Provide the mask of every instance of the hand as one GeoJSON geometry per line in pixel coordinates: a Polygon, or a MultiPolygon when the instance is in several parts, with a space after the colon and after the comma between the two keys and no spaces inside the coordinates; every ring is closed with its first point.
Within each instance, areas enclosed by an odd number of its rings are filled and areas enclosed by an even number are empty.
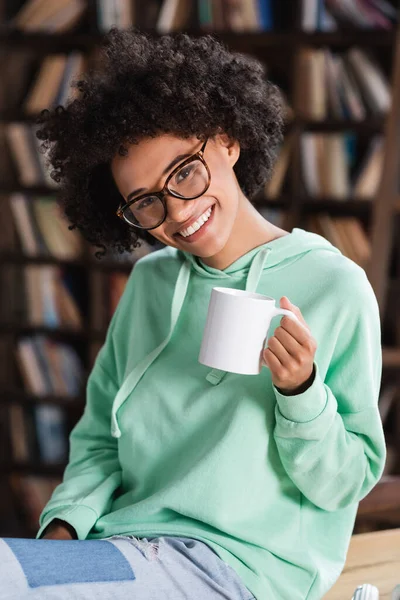
{"type": "Polygon", "coordinates": [[[290,310],[295,314],[305,327],[285,315],[282,319],[280,326],[276,328],[274,334],[268,341],[268,347],[263,352],[263,362],[271,371],[273,384],[282,394],[293,395],[306,390],[305,384],[311,384],[314,373],[314,360],[317,344],[311,333],[310,329],[304,319],[299,308],[292,304],[287,297],[282,297],[280,301],[280,307],[290,310]]]}
{"type": "Polygon", "coordinates": [[[58,519],[54,519],[46,528],[44,534],[40,539],[46,539],[67,540],[78,539],[75,531],[70,525],[63,521],[58,519]]]}

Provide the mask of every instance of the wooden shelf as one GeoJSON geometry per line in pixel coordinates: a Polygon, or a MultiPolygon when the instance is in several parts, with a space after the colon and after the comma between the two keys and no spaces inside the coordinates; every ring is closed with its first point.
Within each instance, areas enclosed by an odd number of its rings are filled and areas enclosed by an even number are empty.
{"type": "MultiPolygon", "coordinates": [[[[394,30],[363,30],[350,28],[331,32],[307,32],[295,30],[277,31],[243,32],[221,31],[213,31],[186,29],[187,33],[193,36],[199,36],[210,33],[227,44],[233,46],[245,46],[251,49],[258,47],[295,47],[303,45],[321,46],[330,45],[339,47],[360,46],[368,47],[375,46],[390,46],[394,43],[395,35],[394,30]]],[[[19,31],[3,30],[0,34],[0,46],[5,46],[9,49],[23,47],[48,52],[54,52],[67,51],[73,48],[87,50],[102,42],[104,35],[98,32],[81,34],[74,33],[51,34],[39,32],[35,33],[19,31]]],[[[154,29],[146,30],[150,35],[159,36],[160,34],[154,29]]],[[[176,35],[177,31],[171,34],[176,35]]]]}
{"type": "Polygon", "coordinates": [[[394,348],[384,347],[382,351],[383,362],[383,366],[388,369],[400,369],[400,348],[394,348]]]}
{"type": "Polygon", "coordinates": [[[52,256],[29,256],[16,252],[0,252],[0,265],[5,264],[26,265],[33,264],[40,265],[51,264],[65,266],[77,267],[85,269],[91,269],[104,271],[108,272],[119,271],[126,273],[130,273],[136,261],[129,263],[122,263],[114,261],[113,262],[105,259],[98,260],[85,257],[77,259],[62,259],[52,256]]]}
{"type": "MultiPolygon", "coordinates": [[[[354,120],[347,120],[337,119],[329,117],[320,121],[317,121],[299,116],[295,116],[286,123],[285,127],[287,131],[295,127],[300,127],[306,131],[325,132],[338,132],[351,130],[357,133],[361,133],[370,135],[372,134],[383,133],[383,129],[385,122],[385,116],[370,116],[360,121],[354,120]]],[[[0,122],[7,123],[22,122],[35,123],[40,114],[28,114],[20,109],[0,111],[0,122]]]]}
{"type": "Polygon", "coordinates": [[[395,39],[395,30],[388,31],[386,30],[373,30],[349,28],[331,32],[298,32],[297,44],[304,45],[320,46],[331,45],[341,47],[362,46],[366,47],[381,46],[387,46],[391,47],[394,43],[395,39]]]}
{"type": "Polygon", "coordinates": [[[59,190],[45,185],[29,186],[25,186],[21,184],[17,183],[8,183],[0,182],[0,195],[3,194],[3,195],[17,193],[24,193],[29,195],[38,196],[56,196],[59,190]]]}
{"type": "Polygon", "coordinates": [[[58,328],[54,328],[43,325],[36,325],[20,323],[0,323],[0,334],[14,334],[19,336],[40,334],[47,335],[52,337],[69,339],[70,341],[83,340],[90,341],[88,340],[104,341],[106,334],[106,330],[102,331],[92,330],[88,329],[78,330],[62,327],[58,328]]]}
{"type": "Polygon", "coordinates": [[[0,393],[0,404],[20,404],[24,406],[31,406],[37,404],[47,404],[56,405],[71,411],[83,411],[85,400],[84,395],[76,397],[70,396],[53,395],[39,396],[19,390],[2,390],[0,393]]]}
{"type": "Polygon", "coordinates": [[[307,198],[302,200],[301,206],[304,213],[311,214],[321,212],[328,212],[334,216],[342,216],[369,217],[372,210],[372,201],[366,200],[358,200],[355,198],[350,198],[346,200],[339,200],[328,198],[307,198]]]}
{"type": "Polygon", "coordinates": [[[356,133],[366,134],[370,135],[379,133],[383,133],[383,130],[385,122],[385,116],[378,117],[372,116],[359,121],[353,120],[346,120],[336,119],[329,117],[320,121],[316,121],[298,116],[294,118],[294,124],[302,128],[306,131],[319,132],[338,132],[351,130],[356,133]]]}
{"type": "Polygon", "coordinates": [[[39,462],[30,462],[24,463],[11,461],[6,463],[0,463],[0,474],[7,475],[14,473],[29,475],[56,476],[62,476],[66,466],[66,463],[58,464],[47,464],[39,462]]]}
{"type": "Polygon", "coordinates": [[[366,517],[370,515],[376,518],[376,513],[384,513],[387,511],[400,511],[400,476],[394,476],[388,475],[381,478],[381,479],[373,489],[359,504],[357,515],[359,517],[366,517]]]}
{"type": "Polygon", "coordinates": [[[67,52],[76,49],[87,50],[92,48],[97,44],[101,43],[104,36],[99,33],[66,33],[56,34],[37,32],[38,33],[6,30],[0,31],[0,46],[6,47],[7,49],[26,48],[34,50],[39,50],[48,53],[56,53],[64,51],[67,52]]]}

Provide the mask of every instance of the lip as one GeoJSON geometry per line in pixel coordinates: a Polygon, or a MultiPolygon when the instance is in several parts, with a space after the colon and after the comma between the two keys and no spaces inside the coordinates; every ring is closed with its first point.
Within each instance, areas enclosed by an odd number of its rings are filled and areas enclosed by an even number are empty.
{"type": "Polygon", "coordinates": [[[188,220],[175,234],[175,235],[180,233],[183,230],[188,228],[199,219],[199,217],[203,215],[206,211],[213,206],[213,204],[203,210],[199,215],[188,220]]]}
{"type": "Polygon", "coordinates": [[[215,210],[215,204],[211,205],[212,210],[211,214],[207,221],[202,225],[202,227],[186,238],[178,233],[175,234],[175,236],[179,237],[179,240],[188,243],[195,242],[199,238],[205,234],[213,221],[215,210]]]}

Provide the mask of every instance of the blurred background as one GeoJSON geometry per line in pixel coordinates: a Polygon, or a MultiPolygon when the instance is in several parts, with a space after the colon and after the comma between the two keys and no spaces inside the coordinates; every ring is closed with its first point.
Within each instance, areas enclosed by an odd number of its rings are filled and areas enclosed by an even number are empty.
{"type": "Polygon", "coordinates": [[[298,226],[322,235],[365,270],[379,301],[382,325],[383,373],[379,405],[387,442],[388,458],[383,479],[360,505],[355,526],[355,533],[400,527],[400,43],[397,0],[92,0],[0,0],[0,529],[0,537],[35,537],[40,513],[61,478],[68,458],[68,435],[84,408],[86,380],[105,337],[107,327],[137,258],[156,249],[145,244],[134,253],[98,260],[76,230],[71,231],[57,203],[57,184],[51,179],[35,135],[35,119],[42,109],[64,104],[75,93],[69,84],[96,63],[101,36],[113,25],[124,28],[134,25],[155,35],[184,30],[194,35],[211,31],[232,49],[254,55],[266,65],[267,76],[281,87],[286,109],[285,136],[272,179],[253,199],[259,211],[269,220],[290,231],[298,226]]]}

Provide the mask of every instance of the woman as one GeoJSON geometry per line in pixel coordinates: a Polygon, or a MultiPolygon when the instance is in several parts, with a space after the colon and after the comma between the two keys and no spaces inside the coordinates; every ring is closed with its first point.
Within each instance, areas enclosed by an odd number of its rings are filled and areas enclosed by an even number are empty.
{"type": "Polygon", "coordinates": [[[91,244],[131,252],[140,238],[166,246],[136,262],[88,381],[86,410],[70,436],[71,451],[63,482],[56,489],[41,516],[37,540],[8,540],[9,566],[17,557],[30,586],[43,598],[57,587],[57,598],[78,597],[187,598],[280,600],[319,600],[338,578],[344,563],[359,501],[368,494],[381,476],[385,459],[385,443],[377,405],[381,373],[380,327],[377,303],[364,271],[321,237],[296,227],[290,233],[265,220],[249,201],[269,177],[282,135],[282,111],[277,88],[265,81],[263,67],[254,59],[230,52],[210,36],[193,39],[185,35],[152,39],[141,33],[110,31],[100,68],[78,84],[80,96],[64,109],[43,116],[40,136],[49,152],[55,179],[61,183],[66,214],[91,244]],[[197,361],[211,290],[216,285],[250,290],[273,296],[283,308],[293,311],[301,323],[285,317],[274,325],[263,354],[265,367],[257,377],[211,370],[197,361]],[[120,549],[126,564],[110,551],[120,549]],[[55,560],[69,567],[53,568],[55,560]]]}

